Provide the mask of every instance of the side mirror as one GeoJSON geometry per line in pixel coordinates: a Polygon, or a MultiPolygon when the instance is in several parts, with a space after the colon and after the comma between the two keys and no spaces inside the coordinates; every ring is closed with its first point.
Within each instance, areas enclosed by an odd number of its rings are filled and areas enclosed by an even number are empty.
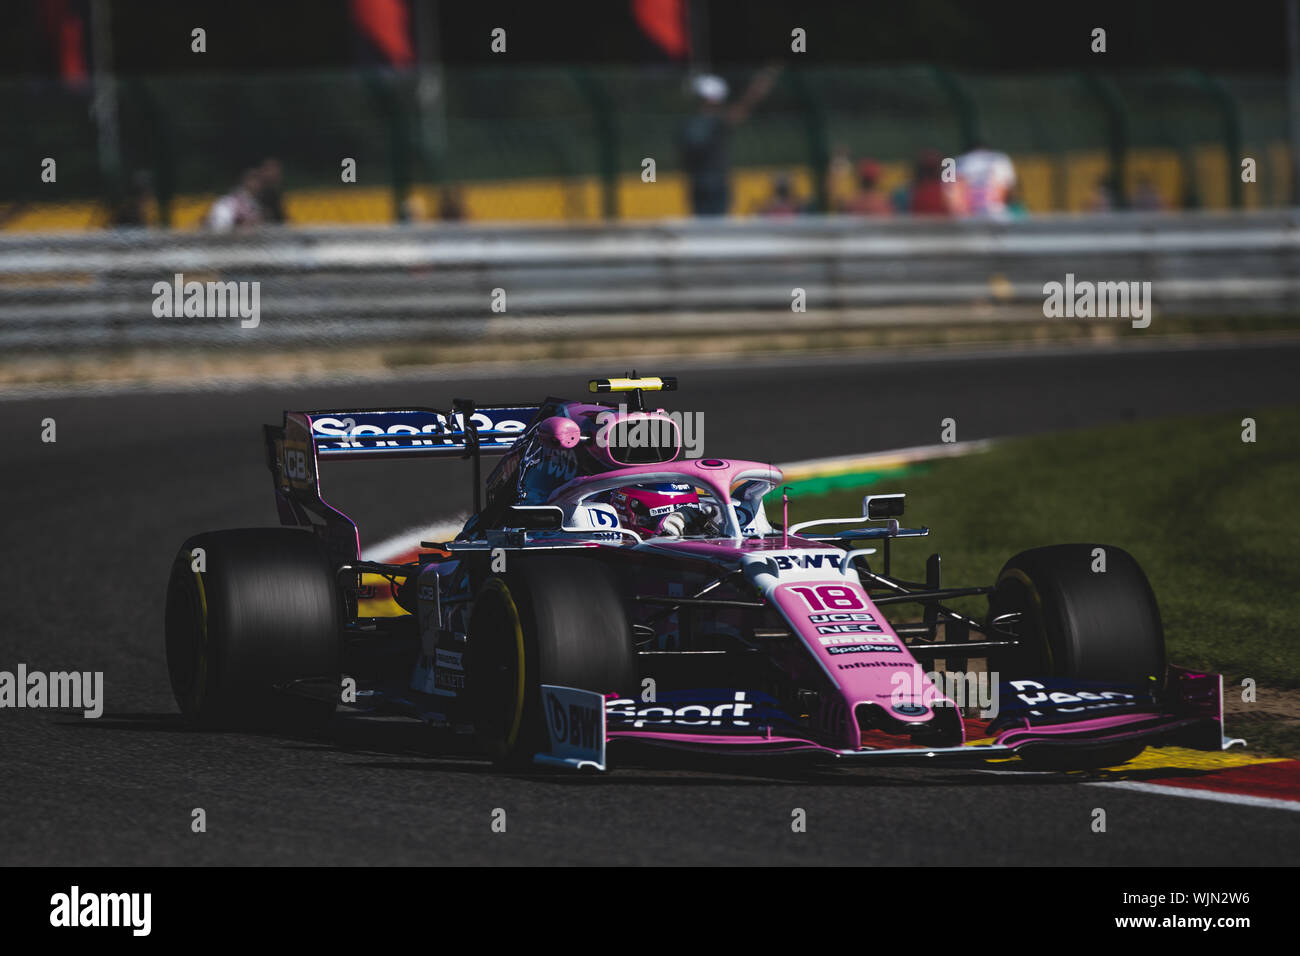
{"type": "Polygon", "coordinates": [[[564,514],[560,507],[552,505],[515,505],[510,508],[509,526],[528,531],[545,531],[558,530],[562,527],[564,514]]]}
{"type": "Polygon", "coordinates": [[[901,517],[904,513],[905,493],[874,495],[863,496],[863,516],[868,519],[884,519],[901,517]]]}
{"type": "Polygon", "coordinates": [[[543,443],[553,448],[570,449],[574,448],[581,442],[581,429],[577,422],[570,419],[558,416],[552,416],[542,421],[538,427],[538,433],[543,443]]]}

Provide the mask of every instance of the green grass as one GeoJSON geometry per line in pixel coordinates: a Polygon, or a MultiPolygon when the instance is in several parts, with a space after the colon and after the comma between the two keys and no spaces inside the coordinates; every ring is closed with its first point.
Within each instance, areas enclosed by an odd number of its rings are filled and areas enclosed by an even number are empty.
{"type": "MultiPolygon", "coordinates": [[[[1278,723],[1244,722],[1230,715],[1225,719],[1226,733],[1230,736],[1245,739],[1250,752],[1262,755],[1273,755],[1300,759],[1300,727],[1293,722],[1278,723]]],[[[1261,702],[1260,708],[1267,710],[1267,704],[1261,702]]]]}
{"type": "MultiPolygon", "coordinates": [[[[930,538],[895,541],[893,573],[923,580],[925,558],[934,550],[942,554],[945,586],[992,583],[1003,562],[1022,549],[1054,543],[1087,542],[1121,547],[1133,554],[1149,577],[1163,613],[1170,662],[1224,673],[1227,693],[1245,677],[1276,688],[1300,688],[1300,448],[1300,408],[1263,408],[1210,417],[1161,420],[1006,441],[988,452],[930,463],[924,471],[870,482],[875,492],[904,491],[908,493],[905,525],[931,527],[930,538]],[[1248,415],[1257,421],[1257,442],[1243,443],[1241,420],[1248,415]]],[[[861,488],[791,496],[791,520],[861,514],[861,488]]],[[[969,600],[957,606],[982,616],[984,605],[969,600]]]]}

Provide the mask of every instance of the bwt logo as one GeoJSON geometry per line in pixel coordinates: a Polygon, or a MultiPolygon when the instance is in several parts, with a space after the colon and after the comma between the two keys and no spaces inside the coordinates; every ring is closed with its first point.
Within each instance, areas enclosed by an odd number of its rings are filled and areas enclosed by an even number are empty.
{"type": "Polygon", "coordinates": [[[595,737],[600,724],[600,713],[598,709],[571,703],[566,707],[554,694],[548,694],[547,704],[551,726],[555,739],[561,743],[567,743],[587,749],[593,748],[596,744],[595,737]]]}
{"type": "Polygon", "coordinates": [[[794,555],[776,555],[772,557],[776,562],[779,570],[806,569],[821,569],[824,561],[829,568],[839,569],[841,565],[841,557],[837,555],[825,554],[796,554],[794,555]]]}

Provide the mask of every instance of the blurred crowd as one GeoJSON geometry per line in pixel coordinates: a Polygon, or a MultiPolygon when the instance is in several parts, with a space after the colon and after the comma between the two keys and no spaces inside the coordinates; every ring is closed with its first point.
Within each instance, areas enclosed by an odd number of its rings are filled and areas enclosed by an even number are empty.
{"type": "MultiPolygon", "coordinates": [[[[945,158],[935,149],[922,150],[912,164],[910,178],[891,189],[884,187],[882,166],[876,159],[866,158],[853,162],[846,150],[838,151],[826,176],[830,210],[843,214],[878,217],[899,216],[926,216],[1007,219],[1023,217],[1026,213],[1018,192],[1014,164],[1007,154],[981,145],[955,157],[945,158]]],[[[752,211],[764,216],[790,216],[815,211],[815,201],[798,195],[790,175],[781,172],[773,176],[769,196],[752,211]]]]}
{"type": "MultiPolygon", "coordinates": [[[[827,173],[832,211],[867,216],[907,215],[1008,218],[1025,214],[1017,193],[1015,168],[1008,154],[978,144],[958,157],[945,158],[938,150],[922,150],[913,163],[911,180],[886,195],[881,183],[881,164],[865,157],[853,165],[846,150],[838,150],[827,173]],[[851,182],[846,190],[840,185],[847,179],[851,182]]],[[[690,83],[696,107],[682,127],[681,152],[690,187],[691,210],[697,216],[724,215],[732,210],[728,189],[729,170],[728,143],[732,130],[745,121],[778,82],[780,68],[769,67],[757,73],[742,94],[730,102],[727,81],[715,75],[698,75],[690,83]]],[[[753,211],[764,216],[793,216],[815,210],[816,203],[798,194],[791,177],[785,173],[774,175],[769,196],[753,211]]]]}
{"type": "MultiPolygon", "coordinates": [[[[224,233],[265,224],[276,224],[288,222],[284,208],[282,167],[278,158],[268,157],[258,164],[243,171],[236,183],[209,206],[202,219],[202,227],[208,231],[224,233]]],[[[106,204],[104,214],[106,225],[111,228],[125,228],[153,225],[157,218],[157,202],[151,173],[141,170],[133,174],[125,189],[106,204]]]]}
{"type": "MultiPolygon", "coordinates": [[[[851,216],[921,216],[970,217],[977,219],[1018,219],[1026,214],[1015,180],[1015,166],[1006,153],[980,146],[955,157],[945,157],[936,150],[922,150],[911,166],[911,177],[890,189],[885,189],[880,161],[865,158],[854,163],[847,150],[838,151],[827,174],[828,205],[831,211],[851,216]]],[[[798,195],[791,176],[779,172],[772,177],[771,194],[753,210],[760,216],[796,216],[817,209],[813,199],[798,195]]]]}
{"type": "Polygon", "coordinates": [[[278,224],[287,222],[283,204],[282,171],[280,162],[274,158],[267,158],[256,166],[246,169],[232,188],[215,200],[204,216],[203,224],[205,229],[222,233],[263,224],[278,224]]]}
{"type": "MultiPolygon", "coordinates": [[[[757,71],[742,92],[733,98],[726,79],[708,73],[691,77],[687,87],[693,105],[681,122],[677,147],[687,182],[690,213],[702,217],[739,213],[771,217],[791,217],[822,211],[865,217],[924,217],[1015,219],[1026,215],[1015,166],[1009,154],[981,142],[955,156],[930,148],[918,151],[900,180],[898,166],[870,157],[853,157],[845,146],[834,149],[828,168],[812,178],[783,171],[772,175],[766,196],[739,209],[731,193],[730,141],[735,129],[747,120],[777,85],[782,68],[771,66],[757,71]]],[[[220,234],[286,221],[281,162],[274,156],[244,170],[230,188],[212,202],[202,218],[203,229],[220,234]]],[[[446,183],[434,191],[418,190],[407,195],[400,209],[403,221],[457,221],[469,218],[462,187],[446,183]]],[[[155,201],[149,173],[140,172],[106,211],[109,226],[149,226],[155,201]]],[[[1148,212],[1166,208],[1155,184],[1143,176],[1128,200],[1127,207],[1148,212]]],[[[1113,179],[1099,178],[1085,207],[1090,212],[1106,212],[1120,207],[1113,179]]]]}

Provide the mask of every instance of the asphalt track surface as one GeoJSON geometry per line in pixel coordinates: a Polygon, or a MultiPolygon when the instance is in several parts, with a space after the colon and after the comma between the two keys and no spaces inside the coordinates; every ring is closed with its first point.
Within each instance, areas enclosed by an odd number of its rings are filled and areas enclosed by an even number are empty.
{"type": "MultiPolygon", "coordinates": [[[[1077,776],[996,773],[933,768],[835,769],[814,774],[780,765],[634,763],[601,778],[500,774],[468,755],[442,754],[425,728],[394,720],[342,719],[324,740],[190,732],[182,728],[168,687],[162,640],[162,601],[170,560],[184,537],[202,529],[276,523],[258,426],[289,408],[448,403],[454,395],[507,401],[580,392],[585,375],[622,369],[578,369],[564,374],[494,373],[458,380],[14,398],[0,402],[4,544],[0,567],[0,669],[103,670],[106,710],[99,720],[48,710],[0,710],[0,864],[454,864],[458,863],[763,864],[1290,864],[1300,857],[1300,816],[1286,811],[1093,787],[1077,776]],[[57,443],[40,442],[41,420],[57,421],[57,443]],[[191,810],[206,810],[207,833],[191,833],[191,810]],[[1107,833],[1091,831],[1097,807],[1108,812],[1107,833]],[[807,832],[790,829],[796,807],[807,811],[807,832]],[[496,808],[506,810],[506,833],[490,828],[496,808]]],[[[935,443],[943,417],[957,418],[959,440],[985,438],[1187,413],[1260,409],[1300,399],[1300,344],[1133,351],[1066,349],[1020,357],[995,353],[963,358],[819,359],[682,367],[682,388],[669,407],[705,412],[707,453],[783,461],[935,443]]],[[[365,544],[466,508],[468,480],[459,462],[327,465],[326,496],[359,519],[365,544]]]]}

